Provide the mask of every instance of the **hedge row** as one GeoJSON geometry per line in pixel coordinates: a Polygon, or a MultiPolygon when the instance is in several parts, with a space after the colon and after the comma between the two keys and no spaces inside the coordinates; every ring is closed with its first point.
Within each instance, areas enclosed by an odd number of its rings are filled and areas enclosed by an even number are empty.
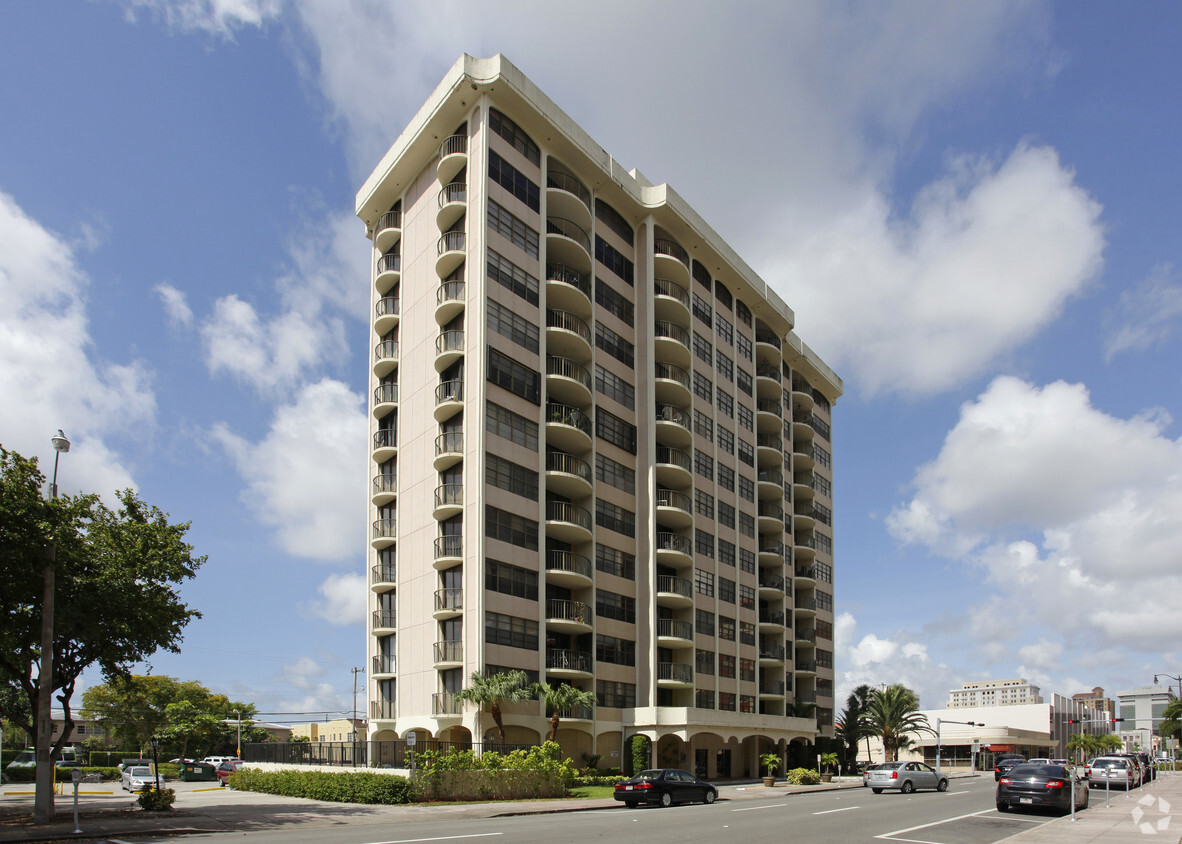
{"type": "Polygon", "coordinates": [[[627,779],[627,777],[620,775],[581,775],[575,778],[571,788],[581,788],[597,786],[612,786],[627,779]]]}
{"type": "Polygon", "coordinates": [[[367,804],[398,804],[410,802],[411,784],[407,778],[396,775],[375,774],[364,772],[334,772],[286,770],[268,771],[245,768],[229,776],[229,785],[234,789],[335,802],[367,804]]]}
{"type": "MultiPolygon", "coordinates": [[[[84,775],[99,774],[104,781],[120,781],[121,773],[117,767],[93,766],[87,766],[80,769],[84,775]]],[[[5,771],[5,777],[12,782],[33,782],[35,778],[35,767],[9,769],[5,771]]],[[[173,780],[179,778],[180,766],[166,763],[162,763],[159,767],[161,781],[173,780]]],[[[57,769],[57,778],[59,782],[70,781],[74,768],[68,768],[57,769]]]]}

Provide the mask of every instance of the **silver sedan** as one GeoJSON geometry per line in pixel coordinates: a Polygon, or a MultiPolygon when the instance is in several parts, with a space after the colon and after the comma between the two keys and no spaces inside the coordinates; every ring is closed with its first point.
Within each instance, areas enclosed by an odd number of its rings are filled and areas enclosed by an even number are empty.
{"type": "Polygon", "coordinates": [[[869,772],[867,785],[877,794],[887,789],[895,789],[907,794],[919,789],[933,789],[942,792],[948,788],[948,779],[930,766],[921,762],[900,762],[887,762],[869,772]]]}

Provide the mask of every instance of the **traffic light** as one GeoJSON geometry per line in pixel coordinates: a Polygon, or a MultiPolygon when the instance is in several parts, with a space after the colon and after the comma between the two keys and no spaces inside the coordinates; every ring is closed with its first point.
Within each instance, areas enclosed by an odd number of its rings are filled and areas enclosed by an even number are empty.
{"type": "Polygon", "coordinates": [[[1114,723],[1122,722],[1126,719],[1122,718],[1112,718],[1110,722],[1114,723]]]}
{"type": "Polygon", "coordinates": [[[1075,719],[1070,719],[1065,723],[1070,724],[1075,724],[1080,723],[1080,721],[1075,719]]]}

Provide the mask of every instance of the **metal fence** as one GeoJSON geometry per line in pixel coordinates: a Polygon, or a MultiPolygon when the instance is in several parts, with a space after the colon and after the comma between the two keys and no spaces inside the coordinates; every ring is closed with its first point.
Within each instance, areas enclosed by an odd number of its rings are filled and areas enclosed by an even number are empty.
{"type": "Polygon", "coordinates": [[[410,768],[409,753],[421,754],[428,751],[435,751],[444,754],[454,751],[472,751],[478,755],[493,751],[506,754],[516,750],[530,750],[535,744],[508,744],[473,742],[455,742],[432,740],[419,740],[412,747],[405,739],[346,742],[282,742],[252,743],[244,745],[242,758],[247,762],[318,766],[410,768]]]}

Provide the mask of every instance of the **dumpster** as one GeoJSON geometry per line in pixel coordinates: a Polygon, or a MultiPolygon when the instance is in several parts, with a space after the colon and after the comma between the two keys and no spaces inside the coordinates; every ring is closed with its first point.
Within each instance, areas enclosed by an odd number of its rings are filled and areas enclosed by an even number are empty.
{"type": "Polygon", "coordinates": [[[186,782],[211,782],[217,780],[216,771],[216,767],[212,764],[201,762],[187,762],[182,764],[182,769],[180,775],[180,780],[186,782]]]}

